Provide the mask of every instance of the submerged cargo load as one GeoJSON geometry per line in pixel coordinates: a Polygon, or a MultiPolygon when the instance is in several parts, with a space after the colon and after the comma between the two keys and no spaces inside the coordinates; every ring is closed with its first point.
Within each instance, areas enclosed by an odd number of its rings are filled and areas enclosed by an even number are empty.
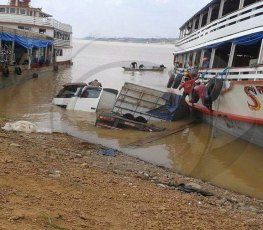
{"type": "Polygon", "coordinates": [[[127,118],[137,121],[142,122],[146,122],[150,120],[163,120],[170,121],[179,119],[184,117],[189,114],[189,110],[187,105],[181,95],[172,94],[167,92],[131,83],[126,82],[122,88],[120,93],[117,99],[114,107],[113,112],[121,114],[127,118]]]}

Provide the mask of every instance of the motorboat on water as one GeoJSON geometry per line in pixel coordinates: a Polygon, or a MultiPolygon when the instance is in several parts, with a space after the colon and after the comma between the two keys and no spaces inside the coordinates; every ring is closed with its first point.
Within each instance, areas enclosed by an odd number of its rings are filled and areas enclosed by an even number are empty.
{"type": "Polygon", "coordinates": [[[141,66],[133,68],[134,67],[121,67],[126,71],[152,71],[161,72],[165,70],[166,68],[165,66],[161,65],[159,66],[141,66]]]}
{"type": "Polygon", "coordinates": [[[71,83],[63,86],[63,88],[53,100],[53,104],[61,106],[69,110],[81,111],[88,112],[95,112],[100,109],[111,110],[114,106],[118,92],[116,89],[99,87],[87,85],[86,83],[71,83]]]}
{"type": "MultiPolygon", "coordinates": [[[[190,93],[190,97],[186,97],[187,104],[192,108],[195,115],[201,117],[215,127],[231,134],[238,138],[242,138],[252,143],[263,147],[263,41],[263,1],[251,0],[213,0],[184,23],[180,30],[180,37],[175,46],[174,56],[175,74],[174,82],[182,79],[181,73],[186,70],[197,68],[200,75],[199,79],[204,90],[194,97],[190,93]]],[[[167,84],[170,86],[174,84],[167,84]]]]}

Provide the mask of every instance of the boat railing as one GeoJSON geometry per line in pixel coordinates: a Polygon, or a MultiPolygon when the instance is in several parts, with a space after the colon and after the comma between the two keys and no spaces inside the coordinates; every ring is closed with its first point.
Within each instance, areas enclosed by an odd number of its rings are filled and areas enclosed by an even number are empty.
{"type": "Polygon", "coordinates": [[[48,39],[53,40],[53,38],[44,34],[37,33],[37,32],[22,30],[16,29],[0,26],[0,32],[5,32],[9,33],[23,36],[28,37],[35,38],[48,39]]]}
{"type": "MultiPolygon", "coordinates": [[[[179,40],[176,44],[176,46],[179,46],[193,41],[208,35],[216,31],[220,30],[224,28],[230,27],[241,22],[243,22],[255,17],[255,18],[263,14],[263,1],[260,1],[244,8],[231,13],[217,20],[212,22],[204,27],[193,33],[179,40]]],[[[247,28],[239,28],[240,32],[247,28]]],[[[252,28],[257,25],[249,25],[251,29],[252,28]]]]}
{"type": "Polygon", "coordinates": [[[70,40],[56,39],[54,41],[54,45],[57,46],[63,46],[63,47],[67,46],[67,47],[71,46],[71,41],[70,40]]]}
{"type": "MultiPolygon", "coordinates": [[[[233,67],[229,68],[226,72],[227,78],[229,80],[263,80],[263,66],[261,65],[262,66],[252,67],[233,67]]],[[[200,69],[199,72],[201,74],[205,73],[205,77],[206,79],[213,78],[224,70],[224,68],[214,68],[210,69],[200,69]]],[[[185,70],[182,68],[178,68],[176,72],[179,73],[180,73],[185,70]]]]}
{"type": "Polygon", "coordinates": [[[53,27],[59,30],[65,31],[71,33],[72,31],[72,27],[68,24],[62,23],[54,19],[50,19],[53,27]]]}
{"type": "Polygon", "coordinates": [[[62,23],[52,18],[46,18],[29,16],[25,15],[7,14],[0,14],[0,22],[3,23],[14,23],[32,25],[43,26],[55,28],[59,30],[60,30],[71,33],[72,32],[72,28],[70,25],[62,23]]]}

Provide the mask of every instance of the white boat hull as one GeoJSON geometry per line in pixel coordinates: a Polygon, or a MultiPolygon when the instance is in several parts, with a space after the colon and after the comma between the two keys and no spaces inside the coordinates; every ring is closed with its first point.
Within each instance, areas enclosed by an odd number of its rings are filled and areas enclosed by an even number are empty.
{"type": "Polygon", "coordinates": [[[212,110],[207,109],[202,103],[200,98],[198,102],[193,104],[188,101],[188,104],[193,108],[195,113],[199,116],[201,115],[204,120],[216,127],[236,137],[244,139],[252,143],[263,147],[263,81],[234,81],[230,84],[225,84],[229,86],[224,88],[223,88],[222,92],[218,99],[213,102],[212,110]]]}

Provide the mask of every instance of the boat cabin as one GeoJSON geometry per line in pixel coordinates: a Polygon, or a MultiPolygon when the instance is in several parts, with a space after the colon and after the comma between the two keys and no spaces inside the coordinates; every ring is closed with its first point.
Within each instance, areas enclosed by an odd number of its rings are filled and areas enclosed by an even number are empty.
{"type": "Polygon", "coordinates": [[[263,48],[262,44],[263,34],[263,0],[213,0],[186,22],[180,29],[179,40],[175,44],[174,60],[175,68],[179,70],[196,67],[202,72],[208,72],[208,76],[213,77],[220,71],[226,67],[230,67],[229,78],[234,80],[245,79],[263,79],[263,48]]]}

